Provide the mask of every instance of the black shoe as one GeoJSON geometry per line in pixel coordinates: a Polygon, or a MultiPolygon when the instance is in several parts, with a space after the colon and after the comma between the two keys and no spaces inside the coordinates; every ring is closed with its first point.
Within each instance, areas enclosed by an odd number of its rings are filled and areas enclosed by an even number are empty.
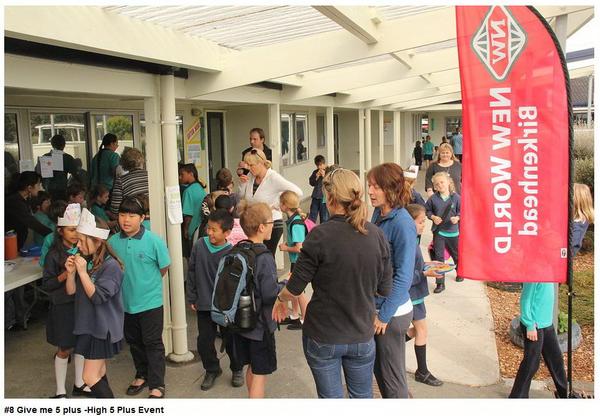
{"type": "Polygon", "coordinates": [[[163,387],[157,387],[156,389],[160,391],[161,395],[160,396],[156,396],[151,394],[147,397],[150,399],[162,399],[166,397],[165,388],[163,387]]]}
{"type": "Polygon", "coordinates": [[[464,278],[460,277],[456,277],[456,282],[463,282],[464,280],[464,278]]]}
{"type": "Polygon", "coordinates": [[[435,377],[429,372],[425,374],[421,374],[419,371],[415,372],[415,381],[426,384],[432,386],[440,386],[444,383],[443,382],[435,377]]]}
{"type": "Polygon", "coordinates": [[[89,391],[84,390],[86,386],[86,384],[84,384],[80,387],[75,386],[77,385],[73,385],[72,396],[91,397],[91,391],[87,392],[89,391]]]}
{"type": "Polygon", "coordinates": [[[51,399],[56,399],[67,398],[67,395],[65,394],[59,394],[54,396],[48,397],[51,399]]]}
{"type": "Polygon", "coordinates": [[[289,316],[284,319],[284,320],[279,323],[281,325],[287,325],[291,324],[294,320],[292,320],[289,316]]]}
{"type": "Polygon", "coordinates": [[[233,387],[242,387],[244,384],[244,379],[243,370],[238,370],[240,371],[234,371],[232,374],[232,378],[231,383],[233,387]]]}
{"type": "Polygon", "coordinates": [[[218,377],[222,374],[222,370],[217,371],[219,372],[206,372],[203,381],[201,385],[201,390],[206,391],[213,387],[216,379],[218,377]]]}
{"type": "Polygon", "coordinates": [[[132,396],[139,394],[143,389],[147,387],[147,383],[145,379],[144,381],[141,385],[137,386],[133,385],[128,386],[126,393],[127,395],[132,396]]]}
{"type": "Polygon", "coordinates": [[[301,330],[302,328],[302,324],[299,318],[294,320],[291,321],[291,322],[287,327],[288,330],[301,330]]]}
{"type": "Polygon", "coordinates": [[[437,284],[435,289],[433,291],[435,294],[440,293],[445,290],[445,284],[443,283],[439,284],[437,284]]]}

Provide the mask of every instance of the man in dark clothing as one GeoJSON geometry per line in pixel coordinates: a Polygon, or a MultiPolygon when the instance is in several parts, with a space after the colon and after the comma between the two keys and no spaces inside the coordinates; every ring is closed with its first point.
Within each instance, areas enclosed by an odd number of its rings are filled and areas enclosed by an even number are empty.
{"type": "Polygon", "coordinates": [[[317,216],[320,216],[320,222],[323,223],[328,220],[328,213],[325,201],[323,197],[322,182],[325,175],[325,169],[327,168],[325,159],[322,155],[318,155],[314,158],[314,162],[317,168],[312,173],[309,179],[309,182],[313,189],[311,196],[311,202],[309,218],[316,223],[317,219],[317,216]]]}
{"type": "MultiPolygon", "coordinates": [[[[77,171],[75,160],[70,154],[64,152],[64,150],[66,143],[64,136],[57,134],[51,138],[52,151],[45,154],[42,156],[52,156],[52,153],[56,151],[62,152],[63,162],[63,170],[53,170],[53,178],[43,178],[42,183],[44,188],[51,196],[53,200],[66,200],[66,190],[68,182],[68,174],[75,174],[77,171]]],[[[36,172],[41,173],[41,169],[39,159],[36,166],[36,172]]]]}
{"type": "Polygon", "coordinates": [[[266,145],[265,140],[265,135],[263,129],[259,128],[253,128],[249,134],[249,140],[251,146],[243,150],[242,155],[242,161],[244,158],[245,154],[249,152],[253,149],[261,150],[266,154],[267,160],[272,161],[272,150],[266,145]]]}

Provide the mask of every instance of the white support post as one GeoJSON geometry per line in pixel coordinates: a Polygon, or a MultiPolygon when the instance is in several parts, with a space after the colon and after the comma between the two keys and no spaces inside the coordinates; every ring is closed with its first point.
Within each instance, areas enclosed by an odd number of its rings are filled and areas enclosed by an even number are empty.
{"type": "Polygon", "coordinates": [[[358,126],[359,132],[358,130],[359,140],[359,178],[364,187],[365,179],[365,159],[364,155],[365,143],[365,118],[364,113],[365,115],[364,109],[358,109],[358,126]]]}
{"type": "Polygon", "coordinates": [[[379,115],[379,120],[378,118],[379,124],[379,156],[378,160],[379,164],[385,163],[384,162],[384,152],[385,148],[384,133],[384,113],[383,109],[378,111],[379,115]]]}
{"type": "Polygon", "coordinates": [[[268,126],[269,130],[267,141],[268,139],[268,145],[272,150],[273,159],[272,164],[272,169],[279,172],[280,170],[280,149],[281,133],[280,104],[268,104],[268,114],[269,124],[268,126]]]}
{"type": "Polygon", "coordinates": [[[326,132],[327,154],[327,158],[326,163],[329,165],[333,165],[335,162],[335,154],[334,131],[334,114],[333,107],[326,107],[326,132]]]}
{"type": "MultiPolygon", "coordinates": [[[[268,138],[267,136],[268,145],[272,150],[273,159],[272,164],[272,169],[281,173],[279,164],[280,160],[280,149],[279,149],[281,137],[281,127],[280,104],[268,104],[268,138]]],[[[275,256],[276,265],[278,270],[284,269],[284,256],[282,250],[277,250],[275,256]]]]}
{"type": "MultiPolygon", "coordinates": [[[[165,201],[163,167],[163,158],[160,116],[160,82],[159,77],[155,75],[154,84],[154,96],[144,99],[144,109],[146,141],[145,145],[146,161],[146,168],[148,173],[149,191],[149,206],[152,224],[152,232],[166,240],[166,224],[165,201]]],[[[169,299],[170,289],[168,274],[163,280],[164,327],[163,332],[163,340],[167,355],[173,352],[171,312],[169,299]]],[[[141,149],[141,143],[137,146],[141,149]]]]}
{"type": "Polygon", "coordinates": [[[394,163],[401,165],[401,152],[400,148],[401,142],[401,113],[398,111],[394,111],[393,116],[393,159],[394,163]]]}
{"type": "MultiPolygon", "coordinates": [[[[172,328],[173,350],[168,359],[177,362],[185,362],[193,360],[193,354],[188,350],[185,295],[184,290],[184,274],[181,238],[181,224],[172,224],[168,220],[166,225],[167,237],[167,242],[172,263],[169,269],[170,297],[172,328]]],[[[161,107],[162,147],[164,163],[164,187],[178,187],[178,168],[177,151],[175,94],[174,75],[160,75],[161,107]]]]}
{"type": "Polygon", "coordinates": [[[370,170],[372,165],[372,135],[371,111],[368,107],[365,111],[365,169],[367,173],[370,170]]]}

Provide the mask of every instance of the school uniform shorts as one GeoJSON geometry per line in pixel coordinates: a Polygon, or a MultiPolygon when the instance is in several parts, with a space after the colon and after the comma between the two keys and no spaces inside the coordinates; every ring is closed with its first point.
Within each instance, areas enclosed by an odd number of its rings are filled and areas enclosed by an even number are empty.
{"type": "Polygon", "coordinates": [[[415,321],[422,320],[426,318],[426,309],[425,304],[423,301],[422,303],[414,305],[413,306],[413,316],[412,320],[415,321]]]}
{"type": "Polygon", "coordinates": [[[277,367],[277,363],[274,333],[265,330],[262,341],[251,340],[238,334],[233,334],[233,351],[240,366],[250,365],[252,369],[252,373],[258,375],[267,375],[276,371],[277,367]]]}

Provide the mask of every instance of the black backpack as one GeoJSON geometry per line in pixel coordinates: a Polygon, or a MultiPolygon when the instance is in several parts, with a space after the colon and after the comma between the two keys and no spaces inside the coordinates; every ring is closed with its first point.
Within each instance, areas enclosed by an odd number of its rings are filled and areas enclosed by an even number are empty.
{"type": "Polygon", "coordinates": [[[248,240],[241,240],[220,260],[215,281],[211,305],[211,319],[216,323],[234,332],[242,332],[254,329],[259,318],[256,309],[254,294],[255,283],[254,274],[257,256],[271,252],[264,247],[258,247],[252,242],[248,240]]]}

